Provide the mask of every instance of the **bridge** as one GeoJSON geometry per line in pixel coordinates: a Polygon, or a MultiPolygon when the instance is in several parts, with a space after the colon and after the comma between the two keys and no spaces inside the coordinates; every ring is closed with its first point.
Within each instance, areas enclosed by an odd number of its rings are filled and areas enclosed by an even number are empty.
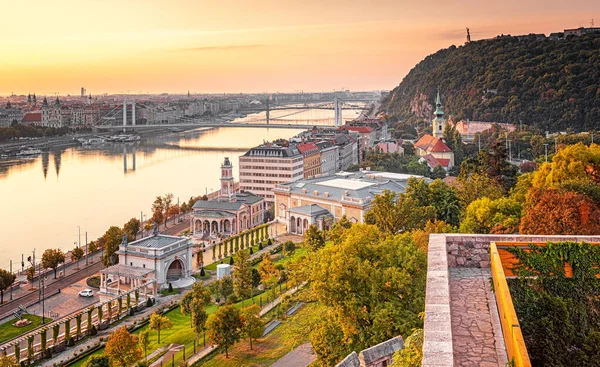
{"type": "Polygon", "coordinates": [[[266,112],[265,118],[241,122],[229,122],[225,123],[215,122],[209,122],[196,118],[187,116],[178,118],[176,123],[162,124],[148,124],[140,125],[136,124],[135,111],[135,101],[129,100],[125,100],[120,109],[118,105],[101,119],[106,123],[95,126],[97,130],[101,131],[125,129],[146,129],[159,127],[180,128],[213,128],[217,127],[221,128],[226,127],[249,128],[266,128],[275,126],[279,128],[300,129],[315,126],[319,127],[318,121],[331,121],[331,119],[291,120],[283,118],[303,112],[303,110],[329,110],[333,109],[335,113],[334,122],[333,126],[338,127],[343,124],[342,117],[342,110],[362,110],[363,115],[366,110],[370,110],[373,106],[368,107],[359,105],[351,104],[336,97],[333,102],[327,102],[311,105],[306,102],[303,106],[285,105],[270,107],[270,101],[266,100],[264,106],[257,106],[239,110],[239,112],[247,113],[266,112]],[[277,110],[300,110],[288,114],[271,118],[270,112],[277,110]],[[123,113],[123,125],[114,125],[116,119],[114,115],[121,112],[123,113]],[[131,105],[131,115],[127,113],[127,105],[131,105]],[[131,123],[128,125],[128,117],[131,116],[131,123]],[[298,121],[307,121],[299,124],[298,121]],[[280,123],[271,124],[272,121],[280,123]]]}
{"type": "Polygon", "coordinates": [[[272,128],[295,129],[305,129],[314,127],[321,128],[330,128],[334,126],[327,125],[299,124],[301,123],[287,124],[249,123],[235,123],[231,122],[227,123],[205,122],[181,122],[183,123],[163,124],[159,124],[129,125],[125,126],[119,125],[97,125],[95,128],[100,131],[120,130],[124,129],[131,130],[138,130],[151,129],[159,127],[172,128],[272,128]]]}

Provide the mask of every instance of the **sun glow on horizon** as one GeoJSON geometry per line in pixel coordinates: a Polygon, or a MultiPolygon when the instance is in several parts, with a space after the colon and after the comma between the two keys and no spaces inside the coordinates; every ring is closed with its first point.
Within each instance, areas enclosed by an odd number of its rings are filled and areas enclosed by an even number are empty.
{"type": "Polygon", "coordinates": [[[247,92],[350,89],[392,89],[419,60],[441,48],[464,43],[466,26],[471,27],[473,39],[487,38],[500,34],[548,33],[579,25],[600,12],[599,1],[579,0],[568,4],[555,0],[523,4],[514,0],[484,5],[473,0],[454,3],[427,1],[416,4],[410,1],[315,1],[238,0],[210,1],[176,0],[172,1],[62,0],[48,2],[34,1],[28,2],[9,1],[1,5],[8,15],[0,25],[2,57],[0,61],[0,93],[76,94],[82,85],[92,93],[117,93],[129,90],[153,93],[166,92],[247,92]]]}

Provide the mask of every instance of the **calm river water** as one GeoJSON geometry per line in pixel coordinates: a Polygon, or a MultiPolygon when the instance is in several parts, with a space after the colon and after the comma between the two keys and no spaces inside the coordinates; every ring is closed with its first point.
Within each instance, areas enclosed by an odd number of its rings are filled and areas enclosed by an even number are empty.
{"type": "MultiPolygon", "coordinates": [[[[61,248],[65,252],[73,248],[78,238],[78,225],[81,229],[81,243],[85,241],[84,234],[86,230],[90,241],[102,235],[110,225],[121,226],[132,217],[140,218],[140,212],[147,213],[149,218],[151,204],[156,196],[171,193],[182,201],[215,190],[219,187],[220,165],[225,157],[230,157],[234,166],[234,177],[238,178],[238,158],[249,148],[268,140],[291,137],[302,130],[275,128],[264,129],[254,128],[221,128],[208,130],[196,130],[146,138],[139,143],[129,144],[107,143],[91,147],[76,147],[52,151],[28,160],[0,160],[0,268],[9,269],[9,260],[13,260],[13,270],[20,268],[21,254],[28,256],[35,247],[37,260],[46,248],[61,248]]],[[[317,118],[332,117],[333,111],[317,111],[317,118]]],[[[357,113],[353,111],[344,111],[344,118],[356,117],[357,113]]],[[[306,111],[292,117],[297,119],[309,112],[312,119],[316,111],[306,111]]]]}

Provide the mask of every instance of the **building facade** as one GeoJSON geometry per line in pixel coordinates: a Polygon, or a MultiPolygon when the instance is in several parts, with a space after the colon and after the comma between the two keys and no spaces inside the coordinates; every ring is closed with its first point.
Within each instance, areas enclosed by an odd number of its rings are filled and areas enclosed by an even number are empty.
{"type": "Polygon", "coordinates": [[[304,234],[309,224],[317,224],[319,228],[326,229],[333,223],[345,216],[353,223],[364,223],[364,215],[370,208],[376,195],[388,190],[397,194],[405,192],[408,179],[412,177],[424,178],[420,176],[394,173],[365,171],[360,171],[355,173],[341,172],[331,176],[324,176],[287,183],[278,185],[273,191],[275,195],[275,220],[284,226],[285,231],[296,234],[304,234]]]}
{"type": "Polygon", "coordinates": [[[110,294],[120,294],[121,290],[137,288],[151,281],[155,281],[158,288],[166,288],[170,282],[175,282],[191,276],[192,266],[192,241],[186,237],[171,236],[160,234],[156,225],[152,235],[130,243],[126,240],[128,235],[124,235],[118,253],[118,264],[109,267],[101,271],[101,293],[110,294]]]}
{"type": "Polygon", "coordinates": [[[336,173],[338,169],[339,165],[339,147],[330,141],[321,141],[316,143],[320,150],[321,154],[321,175],[332,175],[336,173]]]}
{"type": "Polygon", "coordinates": [[[266,203],[271,206],[274,202],[274,196],[272,189],[278,184],[299,180],[304,177],[304,167],[303,156],[294,145],[285,146],[269,143],[267,143],[251,149],[243,155],[239,157],[239,174],[240,190],[245,191],[249,191],[265,199],[266,203]]]}
{"type": "Polygon", "coordinates": [[[303,156],[304,170],[304,178],[314,177],[321,174],[321,153],[318,147],[315,143],[310,142],[299,144],[297,147],[300,152],[303,156]]]}

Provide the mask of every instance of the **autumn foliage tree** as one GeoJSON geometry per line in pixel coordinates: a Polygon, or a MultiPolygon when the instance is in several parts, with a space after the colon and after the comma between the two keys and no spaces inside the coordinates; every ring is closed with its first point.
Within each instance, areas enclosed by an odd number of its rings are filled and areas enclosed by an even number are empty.
{"type": "Polygon", "coordinates": [[[141,349],[138,344],[135,336],[131,335],[125,326],[118,329],[111,334],[107,342],[105,349],[105,353],[109,358],[110,364],[114,367],[129,366],[131,365],[141,358],[141,349]]]}
{"type": "Polygon", "coordinates": [[[228,358],[228,349],[240,339],[242,326],[242,320],[240,316],[240,311],[233,305],[220,307],[220,308],[208,318],[207,326],[208,330],[208,336],[212,341],[225,349],[226,358],[228,358]]]}
{"type": "Polygon", "coordinates": [[[131,218],[128,222],[124,224],[123,228],[123,232],[127,233],[128,237],[128,241],[133,241],[136,239],[137,233],[140,229],[141,227],[141,223],[139,219],[135,218],[131,218]]]}
{"type": "Polygon", "coordinates": [[[596,235],[600,234],[600,208],[588,197],[584,195],[572,192],[567,192],[549,189],[551,190],[538,190],[532,193],[529,199],[530,205],[521,221],[520,230],[521,234],[558,235],[596,235]]]}
{"type": "Polygon", "coordinates": [[[16,276],[8,271],[4,270],[5,269],[0,269],[0,304],[4,302],[3,301],[4,291],[12,286],[16,278],[16,276]]]}
{"type": "Polygon", "coordinates": [[[155,312],[151,315],[150,319],[149,328],[151,330],[157,330],[157,337],[158,337],[157,341],[160,345],[160,338],[161,330],[173,328],[173,324],[167,316],[159,314],[155,312]]]}
{"type": "Polygon", "coordinates": [[[116,254],[122,241],[122,236],[123,232],[119,227],[115,226],[111,226],[105,233],[101,238],[101,242],[103,242],[104,246],[104,253],[102,259],[103,264],[107,267],[118,263],[118,257],[116,254]]]}
{"type": "Polygon", "coordinates": [[[53,269],[54,273],[54,278],[56,278],[58,265],[65,262],[65,257],[63,252],[59,249],[48,249],[43,252],[42,258],[42,266],[45,268],[49,268],[53,269]]]}

